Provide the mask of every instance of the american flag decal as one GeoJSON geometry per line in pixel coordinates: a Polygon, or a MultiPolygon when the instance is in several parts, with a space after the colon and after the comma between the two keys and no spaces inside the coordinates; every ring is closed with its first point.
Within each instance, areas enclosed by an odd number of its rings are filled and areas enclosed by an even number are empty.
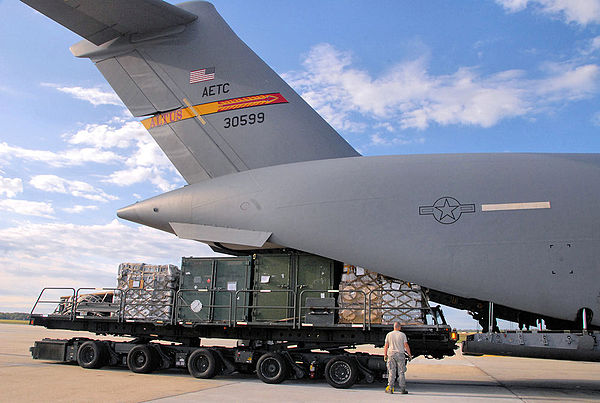
{"type": "Polygon", "coordinates": [[[216,68],[212,67],[211,68],[207,68],[196,70],[190,72],[190,84],[213,80],[215,77],[215,69],[216,68]]]}

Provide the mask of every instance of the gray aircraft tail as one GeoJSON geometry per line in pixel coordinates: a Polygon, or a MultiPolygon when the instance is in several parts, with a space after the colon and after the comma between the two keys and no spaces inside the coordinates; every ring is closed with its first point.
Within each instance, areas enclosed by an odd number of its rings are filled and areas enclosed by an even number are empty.
{"type": "Polygon", "coordinates": [[[185,3],[177,7],[159,0],[21,0],[85,38],[71,48],[74,55],[92,60],[134,116],[145,117],[143,124],[188,183],[196,183],[205,179],[250,169],[293,162],[355,156],[360,155],[260,58],[237,37],[211,4],[204,2],[185,3]]]}

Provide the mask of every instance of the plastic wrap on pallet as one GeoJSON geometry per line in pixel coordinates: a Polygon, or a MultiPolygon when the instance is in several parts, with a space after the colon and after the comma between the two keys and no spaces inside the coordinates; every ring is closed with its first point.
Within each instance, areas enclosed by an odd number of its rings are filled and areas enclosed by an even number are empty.
{"type": "Polygon", "coordinates": [[[377,292],[381,295],[382,324],[390,324],[396,322],[403,324],[423,324],[424,322],[422,306],[424,302],[422,296],[420,286],[394,279],[382,275],[382,290],[377,292]]]}
{"type": "MultiPolygon", "coordinates": [[[[379,274],[367,270],[359,267],[349,265],[345,265],[339,287],[340,293],[338,298],[339,312],[339,323],[351,323],[358,324],[369,321],[374,324],[379,324],[382,320],[382,312],[377,309],[372,309],[370,313],[370,317],[364,318],[368,310],[369,295],[372,291],[380,287],[379,274]]],[[[372,302],[379,299],[379,295],[373,295],[372,302]]]]}
{"type": "Polygon", "coordinates": [[[122,263],[119,267],[117,288],[123,291],[120,297],[124,299],[123,311],[124,319],[128,320],[153,321],[169,321],[172,316],[172,304],[178,285],[180,272],[178,267],[173,265],[152,265],[141,263],[122,263]]]}
{"type": "Polygon", "coordinates": [[[423,308],[425,302],[422,297],[421,288],[417,285],[395,279],[355,266],[345,265],[339,289],[341,291],[337,301],[340,308],[339,323],[362,323],[365,319],[364,300],[366,294],[366,304],[368,310],[369,298],[371,302],[370,318],[365,318],[373,324],[390,324],[396,322],[403,324],[424,324],[423,308]]]}

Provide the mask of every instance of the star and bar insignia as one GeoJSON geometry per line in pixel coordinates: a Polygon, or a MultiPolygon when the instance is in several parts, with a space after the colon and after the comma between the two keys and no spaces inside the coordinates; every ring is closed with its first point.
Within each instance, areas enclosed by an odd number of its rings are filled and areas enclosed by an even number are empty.
{"type": "Polygon", "coordinates": [[[419,206],[419,215],[432,215],[436,221],[442,224],[454,224],[464,213],[476,213],[475,204],[462,204],[457,200],[454,197],[442,197],[436,200],[432,206],[419,206]]]}

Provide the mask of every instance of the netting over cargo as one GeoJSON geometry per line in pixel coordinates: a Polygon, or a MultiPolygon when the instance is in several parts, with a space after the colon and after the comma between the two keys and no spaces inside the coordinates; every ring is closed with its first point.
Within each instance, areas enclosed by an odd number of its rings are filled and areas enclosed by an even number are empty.
{"type": "Polygon", "coordinates": [[[394,279],[362,268],[350,265],[345,265],[339,287],[340,291],[338,302],[340,310],[339,323],[358,323],[369,322],[373,324],[390,324],[397,322],[404,324],[421,324],[425,323],[423,308],[427,306],[427,302],[423,297],[420,286],[403,281],[394,279]],[[365,312],[369,312],[367,317],[365,319],[365,312]],[[366,306],[366,311],[362,308],[366,306]]]}
{"type": "Polygon", "coordinates": [[[117,288],[123,291],[123,311],[124,319],[129,320],[160,321],[170,321],[173,313],[172,306],[178,285],[180,272],[178,267],[173,265],[152,265],[141,263],[122,263],[119,267],[117,288]]]}

